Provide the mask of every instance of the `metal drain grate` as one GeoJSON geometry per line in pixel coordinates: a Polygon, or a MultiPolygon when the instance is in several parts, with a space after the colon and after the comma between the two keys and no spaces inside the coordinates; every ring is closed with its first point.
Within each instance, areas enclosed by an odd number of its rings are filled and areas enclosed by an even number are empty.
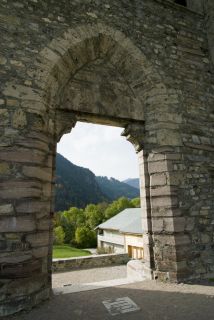
{"type": "Polygon", "coordinates": [[[120,314],[122,314],[137,311],[141,309],[128,297],[124,297],[122,298],[118,298],[114,300],[107,300],[103,301],[104,306],[105,306],[109,313],[113,316],[120,314]]]}

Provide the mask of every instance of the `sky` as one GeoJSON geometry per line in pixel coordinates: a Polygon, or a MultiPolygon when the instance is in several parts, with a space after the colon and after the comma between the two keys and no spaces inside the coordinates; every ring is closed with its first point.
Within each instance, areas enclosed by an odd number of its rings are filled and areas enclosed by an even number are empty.
{"type": "Polygon", "coordinates": [[[127,141],[125,137],[121,137],[120,135],[124,128],[119,128],[108,126],[91,124],[78,122],[72,130],[70,134],[65,134],[61,139],[57,146],[57,151],[66,158],[76,165],[88,168],[96,175],[101,176],[113,177],[121,181],[130,178],[135,178],[139,177],[138,164],[138,159],[133,146],[130,142],[127,141]]]}

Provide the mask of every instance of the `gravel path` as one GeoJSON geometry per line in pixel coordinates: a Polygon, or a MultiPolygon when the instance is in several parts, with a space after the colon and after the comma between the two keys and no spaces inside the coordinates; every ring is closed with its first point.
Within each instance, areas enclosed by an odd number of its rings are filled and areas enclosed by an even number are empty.
{"type": "Polygon", "coordinates": [[[53,288],[61,287],[65,285],[71,284],[88,283],[101,281],[110,280],[121,278],[126,278],[126,264],[121,266],[107,267],[82,270],[73,271],[69,272],[57,273],[53,274],[52,280],[52,284],[53,288]]]}

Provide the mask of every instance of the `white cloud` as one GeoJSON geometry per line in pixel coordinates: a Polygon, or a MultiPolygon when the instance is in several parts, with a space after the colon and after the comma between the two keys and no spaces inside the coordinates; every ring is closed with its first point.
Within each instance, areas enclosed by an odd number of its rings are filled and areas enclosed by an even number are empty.
{"type": "Polygon", "coordinates": [[[120,136],[123,129],[114,127],[82,123],[78,122],[76,126],[71,133],[63,136],[56,150],[69,160],[75,164],[81,166],[88,168],[96,174],[110,177],[114,177],[120,180],[123,180],[130,177],[139,177],[138,166],[138,160],[133,147],[125,138],[120,136]]]}

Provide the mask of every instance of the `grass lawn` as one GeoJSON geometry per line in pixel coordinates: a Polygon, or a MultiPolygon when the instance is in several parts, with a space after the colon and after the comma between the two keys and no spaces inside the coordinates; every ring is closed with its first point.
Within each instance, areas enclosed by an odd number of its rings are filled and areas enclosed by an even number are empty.
{"type": "Polygon", "coordinates": [[[87,256],[92,254],[89,251],[75,248],[68,245],[54,245],[53,248],[53,258],[70,258],[72,257],[87,256]]]}

